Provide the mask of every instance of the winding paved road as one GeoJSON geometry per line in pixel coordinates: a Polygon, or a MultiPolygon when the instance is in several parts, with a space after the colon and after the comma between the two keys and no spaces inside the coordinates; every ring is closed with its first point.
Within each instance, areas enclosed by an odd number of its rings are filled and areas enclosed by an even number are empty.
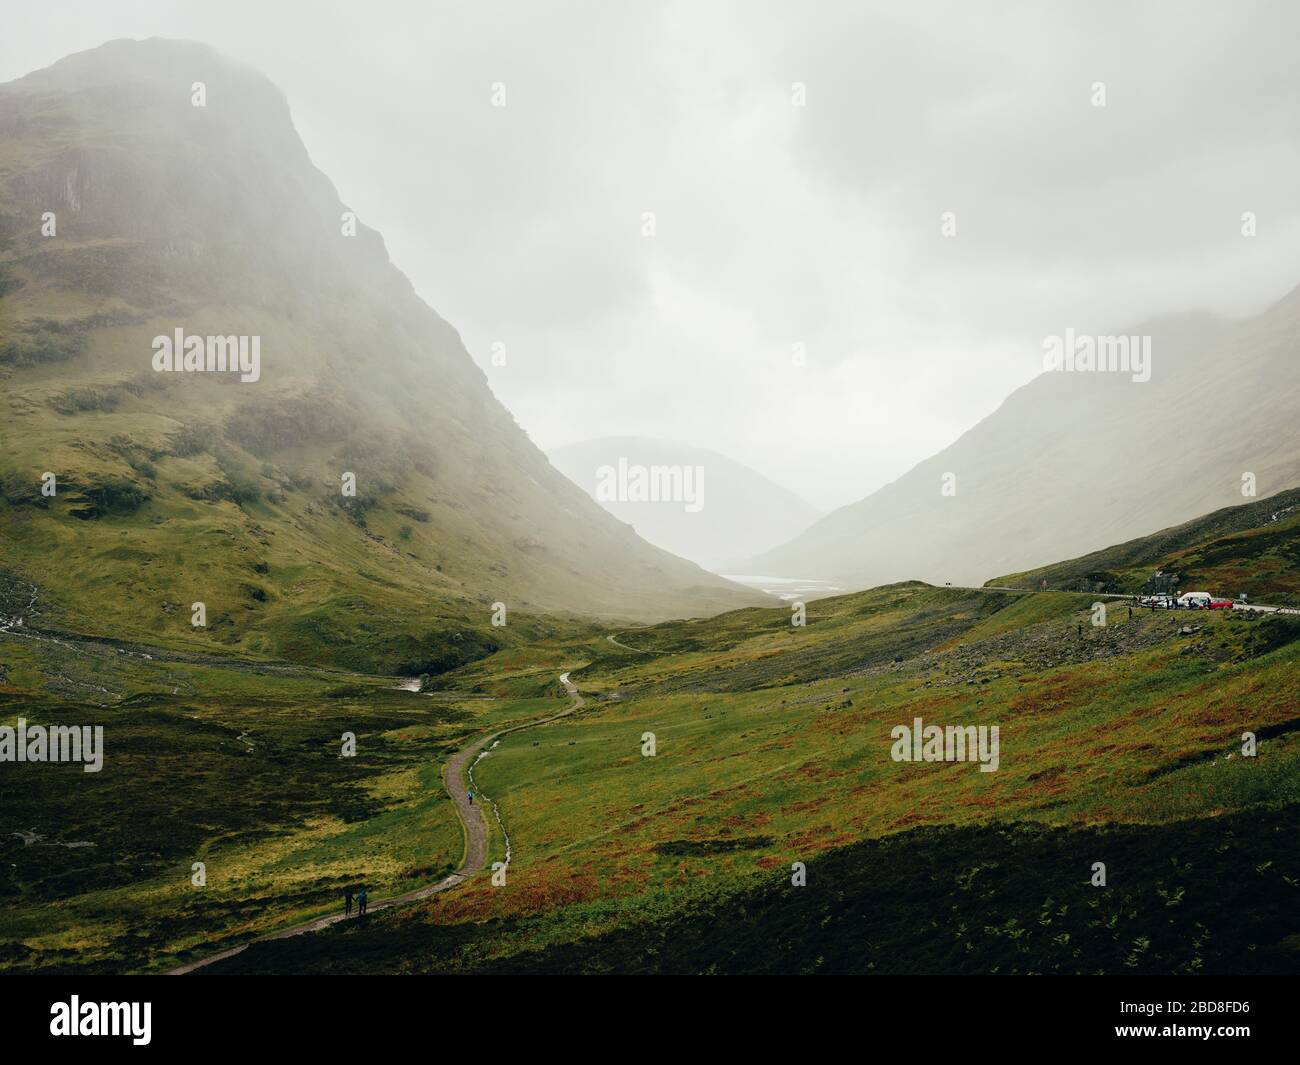
{"type": "MultiPolygon", "coordinates": [[[[372,901],[367,906],[368,913],[425,898],[461,884],[483,869],[488,857],[488,831],[481,804],[471,804],[464,784],[467,769],[480,752],[506,735],[545,724],[569,716],[583,707],[585,701],[565,671],[558,679],[571,700],[570,706],[560,713],[493,732],[480,737],[456,753],[444,766],[443,782],[465,830],[465,853],[459,869],[436,883],[399,895],[372,901]]],[[[329,915],[260,936],[227,950],[170,970],[168,975],[183,975],[241,953],[254,943],[283,939],[318,931],[347,918],[342,912],[329,915]]]]}

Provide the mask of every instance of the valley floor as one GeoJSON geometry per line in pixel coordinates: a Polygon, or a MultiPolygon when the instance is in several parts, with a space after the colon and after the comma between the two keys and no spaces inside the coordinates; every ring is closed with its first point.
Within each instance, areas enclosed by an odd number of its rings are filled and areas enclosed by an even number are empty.
{"type": "Polygon", "coordinates": [[[106,725],[106,769],[96,776],[73,766],[5,765],[0,965],[11,971],[159,971],[191,963],[272,932],[337,912],[344,886],[365,882],[372,900],[419,890],[446,878],[466,860],[465,835],[440,778],[448,760],[490,735],[469,786],[490,798],[484,870],[459,886],[306,935],[259,943],[202,971],[1017,971],[1196,972],[1295,971],[1300,953],[1300,850],[1294,842],[1300,791],[1300,618],[1221,612],[1133,612],[1116,602],[1094,627],[1093,596],[927,587],[914,582],[813,602],[800,629],[785,608],[744,610],[706,620],[575,636],[511,647],[438,678],[421,693],[398,690],[394,680],[249,661],[189,662],[65,639],[55,645],[1,634],[0,718],[106,725]],[[999,768],[986,773],[974,763],[894,761],[895,728],[923,724],[999,727],[999,768]],[[568,672],[586,701],[577,714],[496,737],[506,727],[558,716],[569,706],[559,673],[568,672]],[[356,756],[339,757],[344,733],[356,736],[356,756]],[[1255,735],[1256,755],[1242,755],[1243,732],[1255,735]],[[193,863],[203,862],[206,884],[194,885],[193,863]]]}

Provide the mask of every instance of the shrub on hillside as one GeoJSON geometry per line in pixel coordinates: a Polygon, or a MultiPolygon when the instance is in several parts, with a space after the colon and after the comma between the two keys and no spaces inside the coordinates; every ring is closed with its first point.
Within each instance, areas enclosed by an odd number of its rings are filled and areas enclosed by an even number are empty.
{"type": "Polygon", "coordinates": [[[133,513],[150,498],[149,494],[132,481],[116,478],[111,478],[81,489],[79,496],[87,502],[78,504],[72,511],[73,515],[84,520],[97,518],[107,515],[121,515],[133,513]]]}
{"type": "Polygon", "coordinates": [[[196,424],[183,426],[171,439],[171,454],[177,457],[189,457],[209,451],[216,441],[216,432],[211,426],[196,424]]]}
{"type": "Polygon", "coordinates": [[[91,411],[113,411],[121,400],[121,393],[115,388],[97,388],[87,387],[72,390],[50,398],[49,405],[60,414],[69,415],[91,411]]]}
{"type": "Polygon", "coordinates": [[[80,354],[85,348],[86,338],[63,324],[42,319],[25,325],[19,331],[0,340],[0,364],[19,368],[66,360],[80,354]]]}
{"type": "Polygon", "coordinates": [[[277,450],[312,443],[336,442],[343,439],[352,431],[353,419],[345,409],[328,399],[303,397],[264,402],[246,407],[230,417],[225,424],[226,436],[252,454],[263,455],[277,450]]]}

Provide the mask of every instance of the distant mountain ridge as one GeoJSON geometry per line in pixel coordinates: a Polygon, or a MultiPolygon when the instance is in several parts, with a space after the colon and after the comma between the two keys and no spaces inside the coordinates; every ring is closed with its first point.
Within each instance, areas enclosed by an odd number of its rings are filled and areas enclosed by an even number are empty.
{"type": "Polygon", "coordinates": [[[1151,378],[1139,384],[1127,373],[1046,372],[1010,395],[1000,408],[946,448],[869,497],[831,513],[800,536],[747,562],[752,571],[825,577],[856,588],[907,579],[978,585],[998,574],[1021,571],[1119,543],[1241,501],[1244,478],[1251,473],[1258,496],[1270,495],[1300,482],[1300,288],[1261,314],[1244,322],[1226,322],[1207,315],[1168,316],[1123,332],[1152,337],[1151,378]]]}
{"type": "MultiPolygon", "coordinates": [[[[802,498],[754,470],[719,452],[677,442],[642,437],[618,436],[584,441],[549,450],[550,461],[612,514],[627,523],[651,543],[717,571],[805,530],[820,513],[802,498]],[[623,469],[662,467],[699,472],[699,503],[626,499],[604,489],[616,481],[621,462],[623,469]]],[[[684,481],[693,492],[697,487],[695,477],[687,476],[684,481]]]]}
{"type": "Polygon", "coordinates": [[[1077,558],[1064,560],[1036,570],[993,578],[988,586],[1129,594],[1167,593],[1179,589],[1204,589],[1212,594],[1275,606],[1300,607],[1300,488],[1294,488],[1269,497],[1229,507],[1179,525],[1077,558]]]}
{"type": "Polygon", "coordinates": [[[760,598],[644,542],[556,472],[493,395],[452,327],[427,306],[389,259],[381,236],[355,220],[297,137],[284,96],[262,75],[192,41],[117,40],[0,87],[0,555],[0,566],[42,584],[46,599],[98,628],[221,641],[246,650],[382,668],[444,667],[511,638],[511,628],[488,626],[493,602],[523,613],[565,612],[645,620],[715,612],[760,598]],[[261,373],[255,383],[230,373],[155,372],[153,337],[258,338],[261,373]],[[187,618],[193,600],[207,603],[209,629],[192,633],[187,618]],[[41,493],[46,472],[57,475],[57,494],[41,493]]]}

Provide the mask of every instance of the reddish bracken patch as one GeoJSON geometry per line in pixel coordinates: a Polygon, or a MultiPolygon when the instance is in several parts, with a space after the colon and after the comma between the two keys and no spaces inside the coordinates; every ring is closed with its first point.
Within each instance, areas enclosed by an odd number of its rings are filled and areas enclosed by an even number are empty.
{"type": "Polygon", "coordinates": [[[580,869],[551,859],[542,864],[508,871],[508,888],[493,887],[487,877],[443,898],[435,911],[447,923],[544,912],[559,907],[589,901],[601,895],[600,880],[590,869],[580,869]]]}

